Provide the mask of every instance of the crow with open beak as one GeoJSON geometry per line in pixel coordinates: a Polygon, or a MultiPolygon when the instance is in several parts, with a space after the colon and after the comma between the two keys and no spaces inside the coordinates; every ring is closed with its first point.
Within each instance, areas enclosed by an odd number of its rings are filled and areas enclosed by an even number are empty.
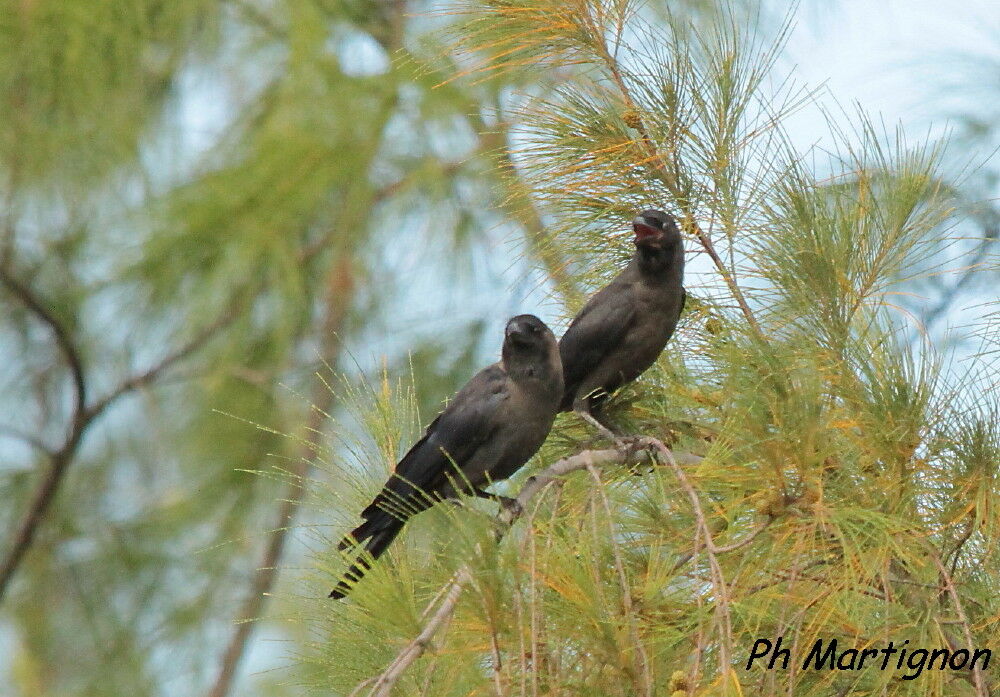
{"type": "Polygon", "coordinates": [[[331,598],[343,598],[397,536],[407,519],[441,501],[465,494],[510,503],[509,499],[485,492],[484,488],[515,473],[542,446],[558,411],[563,385],[558,345],[552,331],[534,315],[518,315],[507,322],[501,360],[477,373],[428,427],[424,435],[401,460],[379,494],[362,513],[363,522],[339,543],[340,551],[359,546],[360,555],[330,594],[331,598]]]}
{"type": "Polygon", "coordinates": [[[604,399],[617,388],[634,380],[654,363],[674,331],[684,306],[686,294],[683,285],[684,251],[682,238],[674,217],[657,210],[645,210],[633,220],[635,252],[630,262],[608,285],[592,296],[570,325],[559,344],[564,374],[564,390],[560,411],[574,410],[611,440],[616,436],[594,416],[604,399]]]}

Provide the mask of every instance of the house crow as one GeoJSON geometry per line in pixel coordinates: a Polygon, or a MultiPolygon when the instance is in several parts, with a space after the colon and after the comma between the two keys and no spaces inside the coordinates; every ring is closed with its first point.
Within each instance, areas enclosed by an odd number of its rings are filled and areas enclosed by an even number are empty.
{"type": "Polygon", "coordinates": [[[357,546],[360,555],[330,594],[331,598],[342,598],[399,533],[407,519],[442,500],[467,495],[504,500],[483,490],[492,482],[508,478],[536,453],[548,434],[559,407],[563,385],[558,346],[551,330],[534,315],[519,315],[506,324],[501,360],[479,372],[463,387],[426,430],[425,434],[403,457],[381,491],[361,514],[364,521],[341,541],[338,549],[345,550],[357,546]]]}
{"type": "Polygon", "coordinates": [[[630,262],[608,285],[592,296],[569,326],[559,345],[564,374],[564,391],[560,411],[574,410],[606,436],[613,439],[615,435],[594,416],[604,399],[617,388],[634,380],[654,363],[674,331],[685,303],[685,291],[683,287],[684,248],[681,235],[674,217],[657,210],[645,210],[633,220],[635,252],[630,262]]]}

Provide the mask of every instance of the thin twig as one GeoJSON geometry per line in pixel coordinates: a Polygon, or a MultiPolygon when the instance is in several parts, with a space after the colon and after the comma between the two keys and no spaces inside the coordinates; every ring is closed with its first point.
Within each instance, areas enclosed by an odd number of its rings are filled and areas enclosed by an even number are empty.
{"type": "Polygon", "coordinates": [[[924,315],[922,323],[926,331],[940,318],[946,315],[958,295],[976,276],[983,268],[983,263],[987,258],[992,246],[1000,237],[1000,224],[991,224],[986,226],[985,234],[980,240],[973,257],[963,270],[957,282],[943,292],[936,305],[924,315]]]}
{"type": "MultiPolygon", "coordinates": [[[[957,613],[969,652],[973,650],[974,644],[969,622],[960,597],[956,589],[953,578],[938,556],[936,552],[932,552],[932,557],[937,567],[957,613]]],[[[982,668],[976,664],[972,664],[973,681],[978,697],[989,697],[987,689],[982,676],[982,668]]]]}
{"type": "MultiPolygon", "coordinates": [[[[970,516],[966,519],[967,524],[967,528],[950,553],[952,559],[950,574],[954,575],[958,564],[961,558],[961,550],[971,537],[976,528],[974,518],[970,516]]],[[[949,558],[947,555],[944,560],[946,564],[949,558]]]]}
{"type": "Polygon", "coordinates": [[[713,553],[718,554],[722,554],[734,551],[750,544],[761,533],[769,527],[774,520],[774,517],[768,517],[762,522],[749,534],[741,540],[731,544],[719,547],[714,545],[710,537],[710,541],[713,546],[713,553]]]}
{"type": "Polygon", "coordinates": [[[192,339],[145,370],[128,377],[106,395],[92,404],[87,409],[87,419],[96,418],[109,406],[125,394],[141,389],[153,383],[166,371],[202,348],[221,330],[232,324],[239,315],[239,300],[235,298],[214,321],[199,331],[192,339]]]}
{"type": "Polygon", "coordinates": [[[21,441],[45,454],[50,458],[54,456],[55,452],[42,439],[21,431],[21,430],[9,425],[0,425],[0,434],[21,441]]]}

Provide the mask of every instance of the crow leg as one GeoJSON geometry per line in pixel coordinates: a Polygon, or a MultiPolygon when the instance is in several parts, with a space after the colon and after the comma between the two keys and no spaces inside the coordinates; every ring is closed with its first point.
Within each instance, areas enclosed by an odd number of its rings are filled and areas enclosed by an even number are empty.
{"type": "Polygon", "coordinates": [[[600,422],[590,411],[586,402],[579,401],[574,406],[574,412],[599,432],[600,436],[611,442],[628,457],[632,457],[646,447],[640,436],[633,436],[619,433],[600,422]]]}
{"type": "Polygon", "coordinates": [[[578,400],[578,404],[574,404],[574,412],[586,422],[596,429],[601,436],[612,442],[617,442],[620,436],[599,421],[590,411],[587,405],[578,400]]]}
{"type": "Polygon", "coordinates": [[[498,503],[502,511],[506,510],[510,510],[519,516],[522,511],[520,503],[514,498],[501,495],[489,492],[479,489],[474,489],[472,493],[476,497],[491,500],[498,503]]]}

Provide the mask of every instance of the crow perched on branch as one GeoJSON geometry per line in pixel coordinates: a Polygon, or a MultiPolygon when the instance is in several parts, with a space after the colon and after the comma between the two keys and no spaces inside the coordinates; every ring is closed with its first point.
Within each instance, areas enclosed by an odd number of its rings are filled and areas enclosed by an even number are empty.
{"type": "Polygon", "coordinates": [[[573,410],[611,440],[615,435],[593,415],[607,396],[619,387],[634,380],[654,363],[674,331],[684,305],[686,295],[683,286],[684,251],[682,238],[674,217],[657,210],[645,210],[633,220],[635,252],[629,264],[604,288],[592,296],[570,325],[559,344],[564,373],[564,391],[560,411],[573,410]]]}
{"type": "Polygon", "coordinates": [[[507,322],[501,360],[477,373],[428,427],[424,435],[401,460],[380,493],[361,515],[364,521],[338,544],[341,551],[356,545],[364,550],[330,594],[331,598],[343,598],[399,533],[407,519],[442,500],[464,495],[495,499],[509,504],[511,500],[482,491],[492,482],[508,478],[536,453],[548,434],[560,404],[563,386],[562,371],[556,339],[550,329],[534,315],[518,315],[507,322]]]}

